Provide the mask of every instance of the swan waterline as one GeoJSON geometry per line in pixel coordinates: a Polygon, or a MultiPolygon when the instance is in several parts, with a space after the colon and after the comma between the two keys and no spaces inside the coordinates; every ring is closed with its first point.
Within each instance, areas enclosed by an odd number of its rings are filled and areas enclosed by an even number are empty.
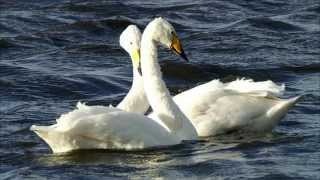
{"type": "Polygon", "coordinates": [[[33,131],[49,145],[53,153],[62,153],[74,150],[83,149],[110,149],[133,150],[167,146],[180,144],[183,140],[197,140],[197,135],[196,130],[191,123],[174,103],[162,79],[159,65],[157,61],[157,49],[156,44],[161,44],[176,51],[180,55],[184,55],[180,42],[176,36],[173,28],[168,22],[161,18],[157,18],[148,24],[142,37],[141,54],[141,65],[145,91],[151,106],[157,115],[155,120],[138,113],[125,111],[117,108],[102,106],[88,106],[79,102],[77,108],[70,112],[62,115],[56,120],[56,124],[49,126],[39,126],[33,125],[29,128],[33,131]]]}
{"type": "MultiPolygon", "coordinates": [[[[289,99],[281,99],[277,97],[282,95],[285,89],[285,85],[278,85],[269,80],[266,81],[256,82],[250,79],[240,79],[227,83],[223,83],[216,79],[183,92],[173,97],[174,101],[185,115],[191,120],[197,131],[198,136],[212,136],[227,133],[233,131],[242,131],[248,133],[263,133],[270,132],[280,121],[287,113],[290,108],[299,100],[300,96],[289,99]]],[[[146,98],[141,98],[134,101],[135,95],[130,99],[134,102],[140,102],[145,108],[148,103],[146,98]]],[[[141,36],[140,30],[135,25],[131,25],[127,28],[130,29],[135,28],[135,33],[132,33],[131,36],[141,36]]],[[[137,93],[145,94],[144,89],[140,87],[139,91],[134,91],[137,93]]],[[[141,76],[134,74],[134,81],[138,79],[141,80],[141,76]]],[[[155,114],[152,113],[148,116],[154,119],[157,118],[155,114]]],[[[143,84],[142,80],[139,85],[143,84]]],[[[141,39],[140,37],[136,37],[137,39],[141,39]]],[[[123,41],[127,43],[129,41],[123,41]]]]}

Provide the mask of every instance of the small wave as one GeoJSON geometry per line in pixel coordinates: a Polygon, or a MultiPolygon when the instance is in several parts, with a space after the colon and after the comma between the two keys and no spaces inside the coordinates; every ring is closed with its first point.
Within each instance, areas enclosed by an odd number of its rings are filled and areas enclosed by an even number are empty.
{"type": "Polygon", "coordinates": [[[192,82],[199,83],[208,81],[214,79],[219,79],[223,82],[229,82],[237,79],[244,78],[252,79],[257,80],[267,80],[271,78],[269,76],[260,72],[266,69],[250,69],[242,67],[234,67],[230,66],[226,67],[219,65],[215,65],[203,63],[199,64],[194,64],[184,63],[172,61],[161,61],[161,69],[165,77],[176,78],[186,80],[192,82]]]}
{"type": "MultiPolygon", "coordinates": [[[[0,73],[1,77],[4,77],[9,76],[15,74],[23,75],[27,72],[31,70],[27,68],[7,63],[0,63],[0,69],[1,69],[0,73]]],[[[4,81],[6,81],[5,79],[4,81]]]]}
{"type": "Polygon", "coordinates": [[[96,8],[92,6],[88,6],[87,4],[78,4],[71,3],[64,5],[63,9],[71,11],[84,12],[91,12],[96,10],[96,8]]]}
{"type": "Polygon", "coordinates": [[[121,92],[125,88],[119,83],[110,79],[104,77],[100,77],[100,79],[96,74],[94,77],[83,74],[77,74],[79,75],[74,75],[69,77],[68,80],[72,82],[77,84],[78,88],[76,89],[86,89],[86,92],[90,92],[94,93],[99,92],[104,92],[104,93],[108,92],[116,94],[117,93],[121,92]]]}
{"type": "Polygon", "coordinates": [[[0,78],[0,89],[2,87],[6,88],[10,87],[15,86],[15,82],[11,80],[3,78],[0,78]]]}
{"type": "Polygon", "coordinates": [[[90,2],[81,2],[77,3],[71,2],[64,4],[60,8],[67,11],[81,12],[88,13],[103,14],[114,15],[119,14],[119,8],[121,12],[125,12],[125,10],[126,10],[130,11],[129,7],[118,1],[99,1],[101,2],[97,4],[97,3],[93,1],[88,1],[90,2]]]}
{"type": "Polygon", "coordinates": [[[320,5],[313,5],[315,6],[308,7],[306,10],[306,11],[320,13],[320,5]]]}
{"type": "Polygon", "coordinates": [[[206,71],[201,69],[202,68],[196,65],[184,63],[179,63],[171,61],[164,61],[162,62],[161,63],[161,69],[165,76],[172,77],[170,78],[175,78],[184,79],[190,81],[197,81],[201,79],[202,81],[209,80],[208,77],[208,75],[206,71]]]}
{"type": "Polygon", "coordinates": [[[94,21],[76,21],[78,22],[71,23],[69,26],[69,27],[81,30],[84,30],[95,33],[101,33],[105,30],[104,29],[98,22],[94,21]]]}
{"type": "Polygon", "coordinates": [[[215,142],[224,143],[237,143],[237,145],[233,147],[232,147],[228,150],[235,150],[248,149],[260,147],[265,147],[272,146],[280,144],[295,143],[303,141],[304,137],[302,136],[298,136],[294,134],[292,135],[288,135],[274,132],[265,134],[266,133],[256,134],[250,134],[252,133],[247,134],[243,132],[231,132],[230,134],[222,135],[210,138],[211,139],[217,141],[215,142]]]}
{"type": "Polygon", "coordinates": [[[27,34],[29,35],[25,34],[27,35],[20,35],[16,36],[13,40],[15,44],[13,45],[16,47],[22,48],[25,49],[33,48],[46,47],[46,48],[50,47],[51,42],[49,39],[45,38],[40,34],[31,34],[33,35],[27,34]]]}
{"type": "Polygon", "coordinates": [[[4,39],[0,39],[0,49],[3,49],[13,47],[16,45],[14,44],[9,41],[4,39]]]}
{"type": "Polygon", "coordinates": [[[72,53],[73,52],[93,53],[99,53],[103,54],[108,53],[120,53],[120,48],[114,45],[104,44],[79,44],[81,45],[68,46],[64,48],[67,51],[72,53]]]}
{"type": "MultiPolygon", "coordinates": [[[[129,25],[134,24],[138,25],[137,24],[134,20],[124,17],[120,16],[117,16],[112,18],[106,19],[104,19],[99,21],[102,25],[107,26],[113,29],[124,29],[129,25]]],[[[141,29],[141,26],[140,27],[141,29]]]]}
{"type": "Polygon", "coordinates": [[[62,47],[67,45],[67,44],[71,43],[70,40],[64,39],[66,38],[61,37],[61,34],[57,34],[53,33],[51,34],[49,33],[45,35],[54,45],[55,46],[61,47],[62,45],[62,47]]]}
{"type": "Polygon", "coordinates": [[[245,20],[251,25],[258,28],[268,29],[276,31],[303,31],[304,29],[298,26],[290,24],[291,23],[281,21],[279,20],[274,20],[270,18],[264,17],[256,17],[252,18],[249,18],[245,20]]]}
{"type": "MultiPolygon", "coordinates": [[[[4,23],[0,23],[0,27],[1,31],[0,35],[0,41],[2,40],[1,38],[4,37],[13,37],[17,35],[18,31],[17,29],[16,31],[16,29],[12,27],[8,27],[8,24],[4,23]]],[[[1,45],[1,41],[0,43],[1,45]]]]}
{"type": "Polygon", "coordinates": [[[135,24],[141,27],[143,27],[133,20],[132,19],[121,16],[114,16],[116,17],[112,17],[104,19],[99,20],[79,21],[75,22],[70,24],[69,26],[72,28],[89,31],[95,33],[101,33],[105,31],[107,27],[113,30],[121,30],[125,29],[128,25],[133,24],[135,24]]]}
{"type": "Polygon", "coordinates": [[[290,65],[291,66],[287,65],[281,66],[280,69],[282,69],[292,71],[297,73],[301,72],[299,73],[306,73],[304,72],[313,73],[320,73],[320,64],[310,64],[306,65],[301,65],[303,66],[299,65],[296,66],[290,65]]]}

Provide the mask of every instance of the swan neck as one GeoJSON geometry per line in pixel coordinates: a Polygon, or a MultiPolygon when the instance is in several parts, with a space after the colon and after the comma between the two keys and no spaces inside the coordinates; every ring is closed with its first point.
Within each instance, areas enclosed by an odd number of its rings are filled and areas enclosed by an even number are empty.
{"type": "Polygon", "coordinates": [[[157,43],[152,36],[153,31],[147,27],[144,32],[142,36],[141,49],[141,66],[143,77],[144,87],[146,95],[150,105],[155,113],[168,128],[179,137],[184,140],[189,139],[193,139],[196,135],[196,131],[191,123],[174,102],[162,78],[162,74],[160,70],[160,66],[158,62],[157,43]]]}
{"type": "Polygon", "coordinates": [[[149,104],[144,92],[143,84],[143,80],[137,69],[133,67],[133,76],[132,83],[131,87],[129,91],[122,101],[117,105],[117,108],[121,109],[128,112],[133,112],[140,113],[144,114],[148,109],[149,108],[149,104]]]}

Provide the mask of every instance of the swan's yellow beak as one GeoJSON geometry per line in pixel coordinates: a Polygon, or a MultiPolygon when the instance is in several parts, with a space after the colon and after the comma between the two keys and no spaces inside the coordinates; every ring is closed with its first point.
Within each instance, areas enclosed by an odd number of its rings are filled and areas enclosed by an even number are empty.
{"type": "Polygon", "coordinates": [[[133,63],[133,67],[137,69],[140,75],[142,76],[142,74],[140,64],[140,49],[136,49],[132,51],[131,56],[133,63]]]}
{"type": "Polygon", "coordinates": [[[182,57],[184,60],[189,61],[185,54],[180,41],[175,32],[173,35],[173,37],[172,42],[170,48],[172,50],[178,55],[182,57]]]}

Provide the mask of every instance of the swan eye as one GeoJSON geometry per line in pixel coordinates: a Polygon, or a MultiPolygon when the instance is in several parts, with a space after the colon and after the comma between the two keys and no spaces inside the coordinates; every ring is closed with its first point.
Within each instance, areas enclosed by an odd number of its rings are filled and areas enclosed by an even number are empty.
{"type": "Polygon", "coordinates": [[[130,45],[134,44],[132,43],[134,42],[130,42],[130,45]]]}

